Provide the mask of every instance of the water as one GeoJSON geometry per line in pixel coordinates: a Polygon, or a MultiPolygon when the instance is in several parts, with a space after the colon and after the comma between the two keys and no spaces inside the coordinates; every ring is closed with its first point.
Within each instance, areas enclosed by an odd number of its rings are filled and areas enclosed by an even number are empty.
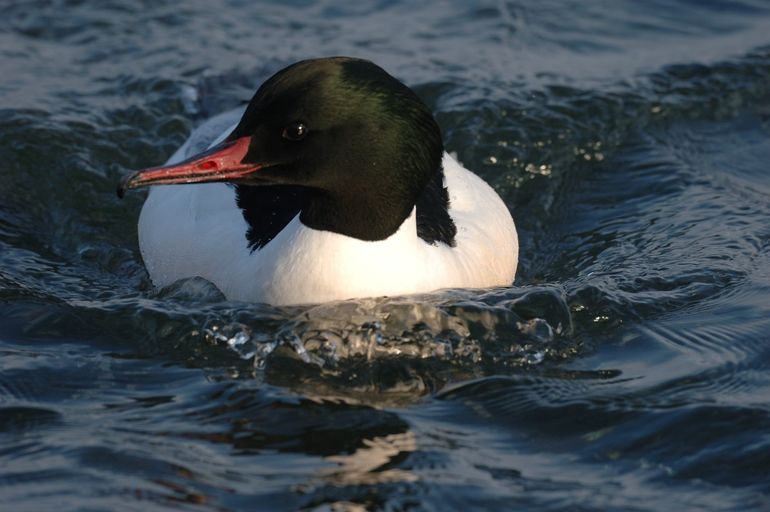
{"type": "Polygon", "coordinates": [[[770,153],[770,5],[762,1],[549,1],[428,3],[382,2],[348,7],[332,2],[151,2],[26,1],[0,6],[0,431],[0,508],[11,510],[731,510],[770,509],[770,153]],[[519,227],[522,259],[515,287],[285,308],[226,302],[208,283],[193,279],[163,291],[153,290],[138,255],[135,226],[143,198],[138,192],[118,202],[114,188],[123,172],[163,161],[205,119],[248,99],[261,81],[282,66],[305,57],[338,54],[369,57],[414,87],[436,113],[450,151],[494,185],[511,209],[519,227]]]}

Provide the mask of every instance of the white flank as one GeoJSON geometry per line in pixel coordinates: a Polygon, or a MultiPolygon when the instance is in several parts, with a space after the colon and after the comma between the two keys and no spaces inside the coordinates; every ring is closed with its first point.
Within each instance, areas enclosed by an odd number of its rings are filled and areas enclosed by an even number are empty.
{"type": "MultiPolygon", "coordinates": [[[[260,250],[250,252],[246,235],[248,225],[236,204],[235,189],[225,184],[152,186],[139,220],[139,244],[146,266],[154,284],[162,288],[181,278],[200,276],[212,282],[231,300],[271,303],[275,305],[313,303],[350,298],[417,293],[457,287],[480,288],[512,284],[518,259],[518,239],[512,218],[504,203],[489,185],[445,154],[443,160],[446,184],[450,197],[450,215],[457,226],[456,247],[450,248],[444,244],[430,245],[417,237],[415,210],[394,235],[383,241],[368,242],[330,232],[307,228],[295,217],[278,236],[260,250]]],[[[240,110],[215,117],[197,129],[167,163],[177,162],[222,140],[232,129],[242,114],[240,110]]]]}

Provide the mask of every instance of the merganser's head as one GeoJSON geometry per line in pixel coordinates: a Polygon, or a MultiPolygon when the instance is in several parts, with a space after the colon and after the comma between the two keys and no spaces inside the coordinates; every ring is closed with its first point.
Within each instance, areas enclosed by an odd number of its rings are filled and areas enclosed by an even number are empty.
{"type": "Polygon", "coordinates": [[[125,177],[117,188],[119,197],[128,189],[151,185],[226,182],[249,186],[300,186],[308,199],[302,209],[302,221],[310,227],[329,230],[367,240],[383,239],[393,233],[409,215],[426,186],[440,170],[443,150],[440,130],[429,110],[413,91],[372,62],[359,59],[336,57],[301,61],[278,72],[259,88],[234,131],[220,144],[183,162],[137,171],[125,177]]]}

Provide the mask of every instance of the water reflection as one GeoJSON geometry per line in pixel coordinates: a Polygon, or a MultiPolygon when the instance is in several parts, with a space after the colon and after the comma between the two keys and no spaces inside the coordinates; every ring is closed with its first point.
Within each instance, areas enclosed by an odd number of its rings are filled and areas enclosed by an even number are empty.
{"type": "Polygon", "coordinates": [[[334,455],[325,458],[339,466],[334,469],[322,472],[321,478],[326,483],[339,486],[356,485],[372,485],[384,483],[403,482],[414,482],[418,480],[418,476],[409,470],[393,467],[401,461],[417,450],[417,438],[413,431],[406,431],[362,440],[362,446],[358,447],[353,453],[334,455]]]}

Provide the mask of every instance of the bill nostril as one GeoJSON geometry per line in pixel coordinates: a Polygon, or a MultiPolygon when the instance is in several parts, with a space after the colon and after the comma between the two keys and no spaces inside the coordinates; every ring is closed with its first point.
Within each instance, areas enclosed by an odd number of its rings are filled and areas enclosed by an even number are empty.
{"type": "Polygon", "coordinates": [[[207,160],[209,161],[200,162],[202,163],[198,164],[197,168],[201,170],[213,170],[218,168],[218,166],[217,162],[212,160],[207,160]]]}

